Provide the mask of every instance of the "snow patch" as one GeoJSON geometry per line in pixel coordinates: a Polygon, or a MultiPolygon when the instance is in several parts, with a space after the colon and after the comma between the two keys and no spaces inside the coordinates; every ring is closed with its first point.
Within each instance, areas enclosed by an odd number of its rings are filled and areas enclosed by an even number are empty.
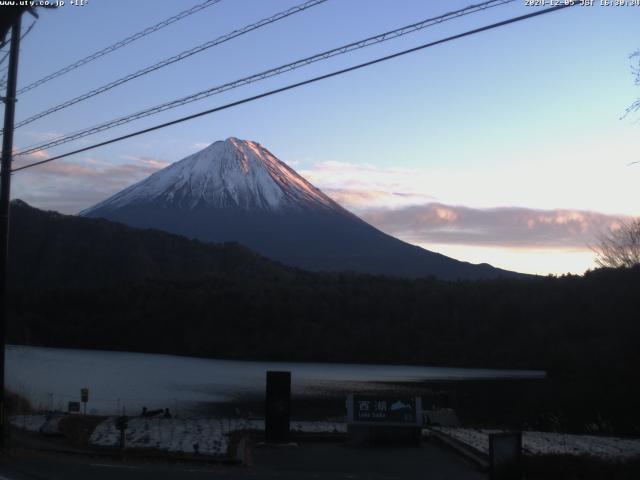
{"type": "MultiPolygon", "coordinates": [[[[245,431],[264,431],[264,420],[197,418],[133,418],[129,420],[126,432],[126,447],[135,449],[150,448],[171,452],[198,453],[208,455],[227,455],[229,446],[229,435],[234,432],[245,431]]],[[[115,426],[115,419],[111,418],[98,425],[90,439],[90,444],[95,446],[110,447],[115,447],[119,445],[120,433],[115,426]]],[[[346,425],[343,423],[324,421],[297,421],[291,423],[291,430],[296,432],[315,433],[346,433],[346,425]]]]}
{"type": "Polygon", "coordinates": [[[9,423],[13,426],[20,429],[31,432],[40,432],[41,428],[45,425],[49,416],[44,414],[39,414],[35,415],[14,415],[9,418],[9,423]]]}
{"type": "MultiPolygon", "coordinates": [[[[585,455],[608,460],[627,460],[640,457],[640,439],[633,439],[625,438],[543,432],[525,431],[523,435],[523,450],[525,455],[533,456],[550,455],[564,455],[581,456],[585,455]]],[[[456,428],[442,427],[433,427],[430,429],[440,432],[476,449],[485,454],[489,455],[489,434],[498,433],[502,430],[456,428]]]]}

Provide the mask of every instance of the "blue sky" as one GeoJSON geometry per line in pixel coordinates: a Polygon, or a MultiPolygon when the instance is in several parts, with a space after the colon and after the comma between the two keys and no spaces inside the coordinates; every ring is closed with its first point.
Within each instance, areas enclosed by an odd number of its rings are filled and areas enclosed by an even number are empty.
{"type": "MultiPolygon", "coordinates": [[[[640,159],[638,114],[621,119],[626,107],[640,95],[631,72],[631,54],[640,47],[640,7],[601,7],[597,1],[594,7],[576,7],[493,30],[233,109],[14,175],[14,195],[39,207],[74,213],[214,141],[232,136],[258,141],[344,205],[387,232],[411,242],[465,260],[536,273],[582,272],[592,265],[595,237],[627,216],[640,216],[637,188],[640,166],[626,166],[640,159]]],[[[15,145],[20,148],[359,39],[469,5],[466,1],[368,0],[330,0],[325,3],[204,52],[16,130],[15,145]]],[[[302,2],[274,0],[225,0],[20,97],[16,115],[19,120],[124,75],[302,2]]],[[[18,85],[23,85],[193,5],[199,1],[150,1],[90,0],[84,8],[67,5],[55,11],[45,11],[23,44],[18,85]]],[[[287,84],[534,10],[517,1],[291,72],[41,153],[42,158],[287,84]]]]}

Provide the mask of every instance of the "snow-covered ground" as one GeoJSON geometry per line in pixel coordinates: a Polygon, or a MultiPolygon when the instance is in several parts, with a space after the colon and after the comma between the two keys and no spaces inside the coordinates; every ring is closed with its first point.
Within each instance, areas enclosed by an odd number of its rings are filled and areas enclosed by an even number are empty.
{"type": "MultiPolygon", "coordinates": [[[[174,452],[194,453],[197,447],[199,453],[210,455],[226,455],[228,450],[229,434],[233,432],[248,430],[264,430],[264,420],[258,420],[189,418],[185,419],[156,419],[136,418],[129,421],[127,430],[126,443],[129,448],[152,448],[174,452]]],[[[98,425],[90,439],[91,444],[97,446],[118,446],[120,435],[115,426],[114,420],[110,419],[98,425]]],[[[315,422],[301,421],[291,423],[292,431],[312,433],[346,433],[346,424],[333,422],[319,421],[315,422]]]]}
{"type": "MultiPolygon", "coordinates": [[[[239,426],[227,421],[219,419],[193,419],[131,418],[128,423],[126,431],[126,448],[149,448],[175,452],[195,453],[196,445],[199,452],[206,455],[225,455],[228,449],[229,433],[239,426]]],[[[98,425],[91,436],[90,444],[94,446],[113,447],[119,446],[120,433],[115,424],[115,420],[111,418],[98,425]]]]}
{"type": "Polygon", "coordinates": [[[166,355],[84,350],[60,349],[9,345],[6,352],[7,376],[7,388],[25,397],[37,409],[66,411],[68,401],[80,401],[80,388],[89,388],[89,400],[86,413],[105,415],[121,414],[124,407],[127,414],[138,414],[144,405],[149,409],[169,408],[181,416],[194,416],[203,404],[214,402],[228,402],[238,398],[264,395],[266,370],[287,370],[292,372],[292,394],[318,396],[325,390],[344,389],[345,395],[365,389],[371,390],[380,385],[373,382],[408,382],[430,379],[541,378],[545,372],[533,371],[474,369],[408,366],[235,361],[195,358],[166,355]]]}
{"type": "Polygon", "coordinates": [[[31,432],[39,432],[41,428],[45,425],[49,416],[42,414],[36,414],[34,415],[15,415],[9,418],[10,424],[18,428],[31,432]]]}
{"type": "MultiPolygon", "coordinates": [[[[585,455],[608,460],[622,460],[640,457],[640,439],[634,439],[585,435],[578,435],[542,432],[534,432],[524,431],[523,436],[523,448],[525,455],[567,455],[580,456],[585,455]]],[[[442,427],[432,427],[432,429],[445,434],[488,455],[489,451],[489,434],[501,432],[500,430],[456,428],[442,427]]]]}
{"type": "MultiPolygon", "coordinates": [[[[193,453],[197,451],[204,455],[224,456],[228,453],[230,433],[241,431],[264,431],[264,421],[235,418],[153,418],[130,417],[126,431],[126,447],[132,449],[154,449],[172,452],[193,453]]],[[[523,431],[523,449],[526,456],[555,455],[590,456],[607,460],[626,460],[640,457],[640,439],[567,434],[523,431]]],[[[502,430],[437,427],[429,428],[447,435],[488,455],[489,451],[489,434],[497,433],[502,430]]],[[[10,418],[11,425],[33,432],[55,433],[59,422],[63,415],[17,415],[10,418]]],[[[90,438],[90,445],[101,447],[119,447],[120,435],[113,416],[98,424],[90,438]]],[[[291,431],[310,433],[346,433],[346,423],[333,421],[295,421],[291,422],[291,431]]]]}
{"type": "MultiPolygon", "coordinates": [[[[264,420],[196,418],[174,418],[168,419],[157,417],[147,418],[135,417],[129,419],[126,431],[126,447],[132,449],[154,449],[172,452],[193,453],[197,451],[204,455],[224,456],[228,454],[229,433],[246,430],[264,430],[264,420]]],[[[61,415],[50,417],[43,415],[18,415],[10,418],[11,425],[33,432],[53,433],[52,429],[58,425],[61,415]]],[[[116,426],[115,418],[111,417],[98,424],[90,438],[90,445],[101,447],[119,447],[120,433],[116,426]]],[[[291,421],[291,431],[311,433],[346,433],[346,423],[323,421],[291,421]]]]}

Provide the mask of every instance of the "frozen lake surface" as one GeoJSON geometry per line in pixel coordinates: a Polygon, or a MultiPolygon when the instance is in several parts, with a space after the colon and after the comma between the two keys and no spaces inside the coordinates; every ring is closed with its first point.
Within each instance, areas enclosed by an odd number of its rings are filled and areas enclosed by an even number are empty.
{"type": "Polygon", "coordinates": [[[8,345],[6,352],[7,388],[26,397],[36,408],[66,410],[68,401],[80,401],[80,388],[89,388],[88,413],[110,414],[121,413],[123,406],[129,414],[139,412],[143,405],[149,408],[169,408],[184,415],[197,411],[199,405],[215,402],[232,402],[237,399],[260,395],[264,392],[266,370],[286,370],[292,372],[292,391],[294,395],[317,395],[324,391],[372,389],[381,382],[413,382],[429,380],[457,380],[503,378],[544,378],[543,371],[474,369],[392,365],[307,363],[219,360],[156,354],[64,349],[8,345]]]}

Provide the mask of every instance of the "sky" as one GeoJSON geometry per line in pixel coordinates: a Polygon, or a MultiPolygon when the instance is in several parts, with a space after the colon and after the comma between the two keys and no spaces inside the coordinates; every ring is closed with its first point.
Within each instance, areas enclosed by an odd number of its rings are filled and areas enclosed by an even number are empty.
{"type": "MultiPolygon", "coordinates": [[[[12,196],[44,209],[76,213],[217,140],[233,137],[257,141],[334,199],[381,230],[414,244],[463,260],[536,274],[582,273],[595,265],[592,248],[603,234],[640,213],[637,185],[640,173],[640,121],[640,113],[624,112],[640,95],[632,69],[638,65],[640,6],[600,6],[599,0],[592,6],[577,6],[449,42],[373,66],[14,174],[12,196]]],[[[471,1],[371,0],[330,0],[16,129],[14,145],[17,150],[133,112],[339,46],[470,5],[471,1]]],[[[304,0],[222,0],[208,8],[19,96],[15,114],[17,122],[139,69],[297,5],[304,0]]],[[[39,10],[40,18],[22,42],[18,88],[203,1],[89,0],[84,6],[65,5],[55,10],[39,10]]],[[[518,0],[233,90],[70,143],[15,159],[16,167],[166,121],[539,9],[518,0]]],[[[23,31],[34,21],[25,15],[23,31]]]]}

